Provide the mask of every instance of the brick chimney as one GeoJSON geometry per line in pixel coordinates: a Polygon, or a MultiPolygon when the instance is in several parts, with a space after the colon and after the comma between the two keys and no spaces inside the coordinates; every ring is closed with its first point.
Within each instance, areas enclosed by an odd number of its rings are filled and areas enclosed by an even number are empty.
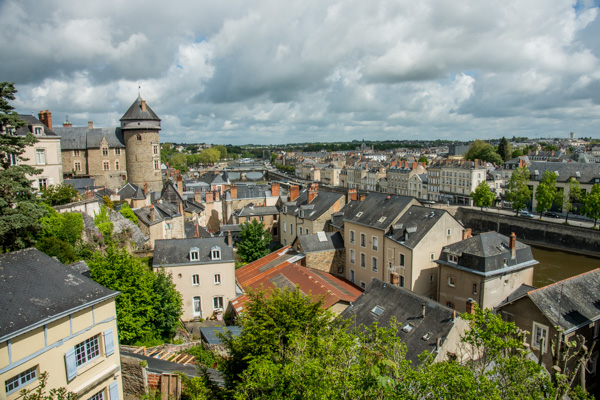
{"type": "Polygon", "coordinates": [[[472,229],[470,228],[466,229],[463,229],[462,240],[464,240],[468,239],[472,237],[472,229]]]}
{"type": "Polygon", "coordinates": [[[365,200],[363,199],[365,199],[367,195],[365,193],[361,193],[359,196],[359,201],[361,201],[361,202],[365,200]]]}
{"type": "Polygon", "coordinates": [[[146,101],[144,100],[142,100],[141,103],[141,110],[145,112],[146,111],[147,111],[146,101]]]}
{"type": "Polygon", "coordinates": [[[350,201],[354,201],[358,200],[358,198],[357,189],[349,189],[348,192],[348,196],[350,201]]]}
{"type": "Polygon", "coordinates": [[[44,111],[40,111],[38,115],[40,121],[46,125],[51,131],[52,129],[52,119],[51,114],[48,109],[44,111]]]}
{"type": "Polygon", "coordinates": [[[153,206],[152,205],[150,206],[149,217],[150,221],[153,222],[155,221],[155,210],[153,206]]]}
{"type": "Polygon", "coordinates": [[[476,304],[474,300],[471,298],[469,298],[466,303],[466,313],[469,314],[475,314],[475,309],[474,305],[476,304]]]}
{"type": "Polygon", "coordinates": [[[280,187],[279,183],[271,183],[271,189],[272,195],[273,197],[277,197],[280,196],[280,187]]]}
{"type": "Polygon", "coordinates": [[[202,201],[202,192],[200,191],[195,191],[194,195],[194,199],[197,203],[201,203],[202,201]]]}
{"type": "Polygon", "coordinates": [[[514,259],[516,258],[516,234],[513,232],[512,232],[509,238],[509,248],[511,252],[511,258],[514,259]]]}
{"type": "Polygon", "coordinates": [[[230,229],[229,231],[228,229],[227,234],[226,242],[229,247],[232,247],[233,241],[231,233],[230,229]]]}
{"type": "Polygon", "coordinates": [[[234,184],[232,184],[230,188],[230,194],[232,199],[237,199],[237,186],[234,184]]]}
{"type": "Polygon", "coordinates": [[[88,121],[88,129],[91,130],[93,129],[93,121],[88,121]]]}
{"type": "Polygon", "coordinates": [[[417,162],[413,162],[411,166],[411,170],[413,170],[417,168],[418,164],[417,162]]]}
{"type": "Polygon", "coordinates": [[[390,276],[390,281],[392,285],[398,285],[399,283],[399,274],[395,273],[391,273],[390,276]]]}
{"type": "Polygon", "coordinates": [[[178,174],[176,178],[177,190],[181,195],[183,192],[183,178],[181,174],[178,174]]]}
{"type": "Polygon", "coordinates": [[[299,196],[299,191],[300,193],[299,186],[295,185],[291,185],[290,188],[289,201],[295,201],[299,196]]]}
{"type": "Polygon", "coordinates": [[[214,200],[214,195],[212,191],[208,191],[206,194],[206,203],[212,203],[214,200]]]}
{"type": "Polygon", "coordinates": [[[308,202],[311,203],[318,195],[318,183],[311,183],[308,190],[308,202]]]}
{"type": "Polygon", "coordinates": [[[218,191],[214,191],[214,201],[216,202],[220,201],[220,192],[218,191]]]}
{"type": "Polygon", "coordinates": [[[179,202],[178,205],[178,213],[183,215],[183,202],[179,202]]]}
{"type": "Polygon", "coordinates": [[[147,182],[144,182],[143,189],[146,196],[149,194],[149,187],[147,182]]]}

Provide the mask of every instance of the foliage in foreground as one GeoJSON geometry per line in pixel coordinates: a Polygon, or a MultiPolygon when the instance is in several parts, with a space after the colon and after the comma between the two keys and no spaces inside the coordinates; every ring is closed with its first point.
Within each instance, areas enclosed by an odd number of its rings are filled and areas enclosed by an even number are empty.
{"type": "Polygon", "coordinates": [[[75,400],[78,398],[76,394],[72,392],[67,391],[64,387],[51,389],[46,393],[45,389],[47,385],[48,373],[43,371],[40,375],[40,380],[39,385],[35,388],[28,390],[24,389],[19,392],[21,400],[75,400]]]}

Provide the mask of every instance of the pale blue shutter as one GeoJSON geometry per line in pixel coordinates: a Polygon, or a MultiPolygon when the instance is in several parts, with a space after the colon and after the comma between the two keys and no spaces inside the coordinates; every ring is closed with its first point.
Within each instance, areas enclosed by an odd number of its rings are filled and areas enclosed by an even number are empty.
{"type": "Polygon", "coordinates": [[[109,385],[110,400],[119,400],[118,382],[115,381],[109,385]]]}
{"type": "Polygon", "coordinates": [[[105,355],[105,356],[109,356],[114,353],[114,345],[113,332],[112,328],[111,328],[103,332],[104,339],[105,355]]]}
{"type": "Polygon", "coordinates": [[[75,350],[74,348],[70,348],[65,354],[65,361],[68,381],[70,381],[76,377],[77,375],[77,370],[75,350]]]}

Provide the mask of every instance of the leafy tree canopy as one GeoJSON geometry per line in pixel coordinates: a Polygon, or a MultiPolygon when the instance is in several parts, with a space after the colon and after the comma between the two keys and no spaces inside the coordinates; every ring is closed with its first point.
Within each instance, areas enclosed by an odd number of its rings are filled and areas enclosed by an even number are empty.
{"type": "Polygon", "coordinates": [[[525,167],[519,167],[514,171],[509,180],[506,195],[507,199],[512,202],[512,207],[517,214],[519,210],[524,209],[527,203],[531,198],[531,192],[527,184],[529,179],[529,170],[525,167]]]}
{"type": "Polygon", "coordinates": [[[536,191],[535,198],[537,202],[536,209],[540,214],[540,220],[544,212],[550,209],[555,201],[561,201],[560,194],[557,190],[556,185],[557,174],[553,171],[545,170],[536,191]]]}
{"type": "Polygon", "coordinates": [[[425,163],[425,165],[428,165],[428,161],[427,157],[423,156],[421,156],[418,160],[419,163],[425,163]]]}
{"type": "Polygon", "coordinates": [[[584,197],[584,204],[583,211],[586,216],[590,218],[594,219],[594,228],[597,224],[597,221],[600,217],[600,184],[594,184],[589,194],[584,197]]]}
{"type": "Polygon", "coordinates": [[[134,224],[137,225],[138,221],[137,217],[133,211],[127,203],[123,203],[121,206],[120,211],[121,214],[128,219],[134,224]]]}
{"type": "Polygon", "coordinates": [[[242,229],[239,236],[240,240],[237,244],[237,253],[242,261],[248,263],[256,260],[269,254],[269,249],[268,247],[271,241],[271,235],[268,231],[264,229],[264,224],[255,219],[241,225],[242,229]]]}
{"type": "Polygon", "coordinates": [[[464,158],[468,160],[474,160],[478,159],[496,164],[502,164],[502,157],[495,151],[494,147],[487,143],[481,140],[475,140],[470,146],[466,153],[465,152],[464,158]]]}
{"type": "Polygon", "coordinates": [[[513,159],[512,152],[512,146],[510,142],[504,137],[503,136],[499,143],[498,147],[497,152],[501,157],[504,162],[509,161],[512,157],[513,159]]]}
{"type": "Polygon", "coordinates": [[[77,190],[71,185],[64,182],[58,185],[51,185],[41,191],[41,197],[43,201],[52,206],[61,205],[69,203],[75,201],[79,198],[79,194],[77,190]]]}
{"type": "Polygon", "coordinates": [[[496,197],[485,180],[482,180],[478,185],[473,193],[471,193],[471,196],[474,200],[474,204],[482,208],[485,207],[491,207],[496,197]]]}
{"type": "Polygon", "coordinates": [[[71,245],[74,246],[80,241],[83,230],[83,221],[82,214],[78,213],[57,213],[53,208],[46,205],[47,214],[39,221],[42,228],[41,237],[54,237],[71,245]]]}

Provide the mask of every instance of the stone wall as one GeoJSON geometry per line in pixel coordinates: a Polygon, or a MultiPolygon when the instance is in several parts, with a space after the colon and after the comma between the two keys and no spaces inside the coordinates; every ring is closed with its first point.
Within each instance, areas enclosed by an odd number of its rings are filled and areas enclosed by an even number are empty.
{"type": "MultiPolygon", "coordinates": [[[[146,371],[146,368],[141,364],[143,364],[139,359],[122,355],[121,358],[122,378],[123,384],[123,391],[125,395],[140,395],[146,393],[149,384],[150,378],[146,371]]],[[[152,379],[156,389],[158,388],[159,381],[153,375],[152,379]]],[[[161,378],[159,374],[157,378],[161,378]]]]}
{"type": "Polygon", "coordinates": [[[345,268],[345,249],[340,250],[315,252],[306,254],[306,266],[312,268],[339,276],[345,276],[344,266],[345,268]]]}
{"type": "Polygon", "coordinates": [[[485,212],[478,210],[459,207],[456,213],[455,218],[463,223],[467,227],[478,233],[491,231],[495,231],[507,236],[514,232],[519,240],[530,244],[549,247],[561,250],[580,253],[600,257],[600,233],[595,229],[570,225],[565,225],[559,222],[549,222],[536,219],[529,219],[490,212],[485,212]]]}

